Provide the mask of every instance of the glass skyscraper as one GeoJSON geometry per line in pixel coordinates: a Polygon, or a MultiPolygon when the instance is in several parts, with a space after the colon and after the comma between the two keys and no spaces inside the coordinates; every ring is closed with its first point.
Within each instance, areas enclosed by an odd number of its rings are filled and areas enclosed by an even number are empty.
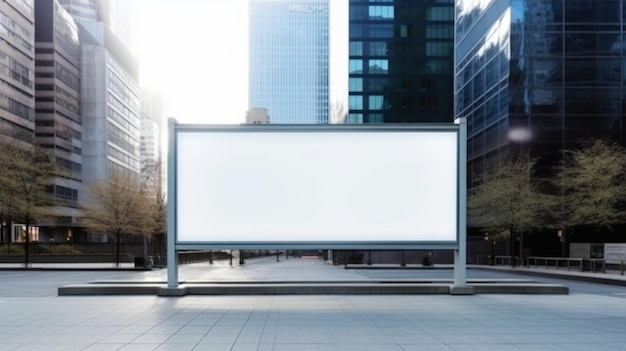
{"type": "Polygon", "coordinates": [[[457,0],[455,104],[457,117],[466,117],[468,124],[468,176],[471,187],[487,164],[520,152],[530,152],[532,156],[539,157],[539,170],[548,172],[556,166],[563,157],[563,150],[580,144],[583,140],[600,137],[609,138],[624,144],[624,125],[626,69],[626,50],[624,34],[625,0],[493,0],[489,1],[457,0]]]}
{"type": "Polygon", "coordinates": [[[348,123],[401,123],[424,122],[453,122],[453,77],[454,29],[454,0],[350,0],[349,7],[349,106],[348,123]]]}
{"type": "Polygon", "coordinates": [[[249,107],[254,108],[266,108],[271,123],[325,124],[329,122],[329,0],[249,0],[249,41],[249,107]]]}

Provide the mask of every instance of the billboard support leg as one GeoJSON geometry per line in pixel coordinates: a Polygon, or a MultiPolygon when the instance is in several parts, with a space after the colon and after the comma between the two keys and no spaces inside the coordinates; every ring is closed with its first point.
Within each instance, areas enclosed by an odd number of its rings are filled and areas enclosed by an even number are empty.
{"type": "Polygon", "coordinates": [[[457,295],[469,295],[474,293],[473,287],[467,285],[466,280],[467,245],[466,241],[467,227],[467,217],[466,219],[467,206],[467,126],[465,118],[460,118],[455,121],[459,124],[458,143],[458,182],[457,186],[458,206],[458,248],[454,250],[454,282],[450,289],[450,294],[457,295]]]}
{"type": "Polygon", "coordinates": [[[168,178],[167,185],[169,198],[167,204],[167,232],[166,241],[167,247],[166,251],[167,255],[167,286],[159,289],[159,296],[182,296],[186,294],[186,288],[180,288],[178,285],[178,254],[176,248],[176,175],[175,169],[176,165],[176,145],[175,128],[176,120],[169,118],[168,123],[169,136],[168,139],[168,178]]]}

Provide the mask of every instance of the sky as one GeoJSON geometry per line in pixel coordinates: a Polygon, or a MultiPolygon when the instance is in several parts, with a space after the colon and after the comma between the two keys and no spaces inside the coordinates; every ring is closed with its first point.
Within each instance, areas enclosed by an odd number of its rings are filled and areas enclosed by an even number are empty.
{"type": "MultiPolygon", "coordinates": [[[[161,95],[164,101],[166,117],[174,117],[179,123],[236,124],[245,122],[245,113],[248,108],[248,0],[132,0],[134,5],[132,14],[133,36],[132,50],[140,62],[140,84],[161,95]]],[[[331,69],[331,100],[343,100],[347,93],[347,0],[331,0],[331,55],[345,58],[346,65],[339,64],[331,69]],[[344,78],[333,80],[333,76],[344,78]]]]}
{"type": "Polygon", "coordinates": [[[175,118],[182,123],[239,123],[244,120],[247,107],[248,55],[247,48],[248,27],[247,14],[247,0],[132,0],[137,4],[134,11],[133,30],[134,43],[132,47],[140,64],[140,84],[163,96],[166,108],[166,116],[175,118]]]}

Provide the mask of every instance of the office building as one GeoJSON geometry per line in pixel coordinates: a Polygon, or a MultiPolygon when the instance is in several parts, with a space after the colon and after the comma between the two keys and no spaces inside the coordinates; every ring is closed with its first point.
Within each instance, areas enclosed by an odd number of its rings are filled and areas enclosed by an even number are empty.
{"type": "Polygon", "coordinates": [[[87,27],[81,26],[82,56],[82,78],[83,144],[83,178],[85,182],[106,180],[111,174],[123,175],[139,175],[140,171],[139,153],[140,131],[140,91],[138,85],[138,71],[136,61],[124,47],[102,22],[93,22],[87,27]]]}
{"type": "MultiPolygon", "coordinates": [[[[35,75],[34,0],[9,0],[0,2],[0,138],[4,138],[23,135],[32,136],[35,128],[35,110],[34,83],[35,75]]],[[[0,206],[1,221],[0,226],[0,243],[10,241],[11,231],[7,218],[3,216],[7,212],[0,206]]]]}
{"type": "Polygon", "coordinates": [[[81,52],[77,25],[71,15],[54,0],[36,0],[35,7],[36,28],[35,35],[35,94],[36,98],[35,127],[36,140],[40,145],[53,150],[58,164],[67,176],[54,179],[51,189],[59,205],[54,208],[55,217],[53,222],[39,222],[40,234],[44,238],[64,241],[72,237],[72,233],[77,225],[77,219],[80,215],[78,200],[82,187],[82,149],[81,92],[81,71],[80,66],[81,52]]]}
{"type": "Polygon", "coordinates": [[[585,139],[603,137],[624,143],[624,90],[626,69],[623,64],[625,57],[623,19],[625,1],[528,0],[516,1],[501,0],[483,1],[457,0],[455,111],[456,116],[466,118],[468,125],[468,175],[470,186],[475,185],[479,175],[489,163],[524,151],[539,158],[539,172],[549,172],[562,160],[564,149],[577,145],[585,139]]]}
{"type": "Polygon", "coordinates": [[[32,134],[35,127],[34,73],[35,69],[34,8],[34,0],[7,0],[0,3],[0,67],[0,133],[7,135],[32,134]]]}
{"type": "Polygon", "coordinates": [[[76,20],[82,23],[87,22],[103,22],[120,41],[129,49],[132,42],[133,29],[131,24],[132,8],[132,1],[126,0],[121,1],[115,0],[57,0],[70,14],[76,20]]]}
{"type": "Polygon", "coordinates": [[[451,122],[453,118],[453,60],[454,38],[454,0],[400,0],[374,1],[350,0],[349,7],[349,110],[346,123],[403,123],[426,122],[451,122]]]}
{"type": "Polygon", "coordinates": [[[57,0],[69,13],[75,20],[80,21],[98,21],[98,0],[57,0]]]}
{"type": "Polygon", "coordinates": [[[154,198],[163,193],[164,185],[164,155],[162,151],[162,147],[165,135],[164,131],[165,121],[163,110],[162,97],[146,89],[141,89],[141,98],[140,115],[141,119],[140,144],[140,172],[141,186],[142,190],[148,193],[154,198]]]}
{"type": "Polygon", "coordinates": [[[271,123],[326,124],[329,120],[329,0],[249,0],[249,107],[265,107],[271,117],[271,123]]]}
{"type": "MultiPolygon", "coordinates": [[[[81,79],[83,142],[83,183],[88,187],[91,183],[106,181],[111,176],[134,177],[139,185],[140,163],[140,91],[138,85],[138,73],[136,61],[125,48],[102,22],[94,22],[84,26],[79,24],[82,48],[81,79]]],[[[106,240],[106,237],[99,237],[92,235],[85,240],[92,241],[99,239],[106,240]]]]}
{"type": "Polygon", "coordinates": [[[60,0],[61,4],[74,18],[78,23],[81,46],[81,78],[83,146],[83,181],[86,185],[94,181],[104,181],[111,175],[129,175],[138,177],[140,173],[139,147],[140,139],[140,91],[138,85],[138,65],[136,60],[124,44],[115,34],[109,25],[114,14],[110,9],[114,1],[106,0],[60,0]]]}

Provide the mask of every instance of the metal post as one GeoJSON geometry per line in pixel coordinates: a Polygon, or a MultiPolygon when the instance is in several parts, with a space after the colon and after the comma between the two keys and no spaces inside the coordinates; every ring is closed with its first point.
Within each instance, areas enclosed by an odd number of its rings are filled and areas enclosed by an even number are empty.
{"type": "Polygon", "coordinates": [[[175,128],[176,120],[171,118],[168,121],[169,136],[168,141],[168,190],[167,213],[167,287],[174,288],[178,286],[178,261],[177,252],[175,247],[176,239],[176,158],[176,135],[175,128]]]}
{"type": "MultiPolygon", "coordinates": [[[[458,143],[458,182],[457,187],[458,207],[457,211],[458,215],[458,247],[454,252],[454,287],[462,288],[466,288],[466,264],[467,244],[466,240],[467,228],[466,218],[467,206],[467,186],[466,182],[467,176],[467,124],[465,118],[460,118],[455,121],[459,124],[458,143]]],[[[473,293],[473,289],[458,289],[464,291],[459,293],[473,293]]]]}

